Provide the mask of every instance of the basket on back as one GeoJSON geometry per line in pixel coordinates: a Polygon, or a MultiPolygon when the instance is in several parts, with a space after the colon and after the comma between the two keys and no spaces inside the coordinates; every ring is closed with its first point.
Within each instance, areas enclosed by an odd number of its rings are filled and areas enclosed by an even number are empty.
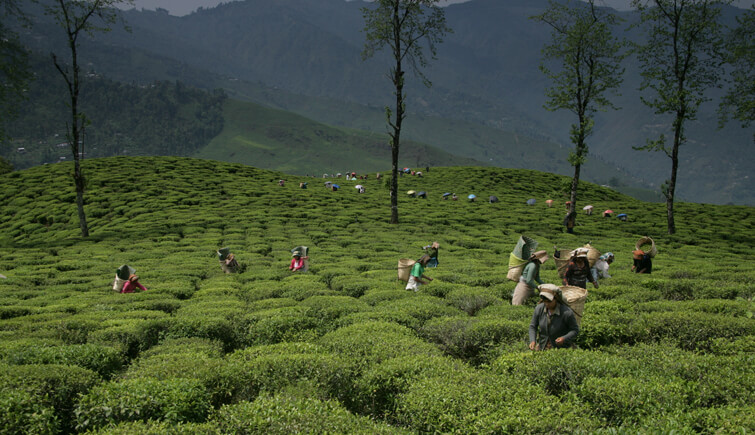
{"type": "Polygon", "coordinates": [[[571,258],[572,250],[565,249],[557,250],[559,257],[554,256],[554,260],[556,264],[559,276],[559,277],[563,278],[566,271],[566,269],[571,258]]]}
{"type": "Polygon", "coordinates": [[[398,279],[405,282],[408,282],[412,266],[417,262],[415,260],[403,258],[398,260],[398,279]]]}
{"type": "MultiPolygon", "coordinates": [[[[569,262],[574,253],[574,250],[557,250],[559,256],[554,258],[558,271],[559,277],[563,278],[565,274],[569,262]]],[[[583,247],[588,250],[587,255],[587,259],[590,267],[593,267],[596,262],[599,258],[601,254],[597,249],[588,244],[583,247]]]]}
{"type": "Polygon", "coordinates": [[[583,316],[586,299],[588,292],[586,289],[574,286],[560,286],[563,301],[569,306],[574,313],[578,324],[581,324],[582,316],[583,316]]]}
{"type": "Polygon", "coordinates": [[[636,244],[636,250],[643,250],[649,257],[654,258],[657,253],[657,249],[655,243],[653,239],[647,236],[646,236],[639,239],[636,244]],[[649,244],[650,246],[649,250],[642,249],[643,246],[649,244]]]}
{"type": "Polygon", "coordinates": [[[519,239],[514,249],[510,255],[509,262],[509,268],[507,276],[507,279],[514,281],[518,281],[526,264],[531,256],[537,248],[538,242],[533,239],[522,235],[519,239]]]}
{"type": "Polygon", "coordinates": [[[601,254],[597,249],[593,247],[588,243],[583,247],[588,249],[587,257],[589,264],[590,267],[593,267],[599,258],[601,254]]]}

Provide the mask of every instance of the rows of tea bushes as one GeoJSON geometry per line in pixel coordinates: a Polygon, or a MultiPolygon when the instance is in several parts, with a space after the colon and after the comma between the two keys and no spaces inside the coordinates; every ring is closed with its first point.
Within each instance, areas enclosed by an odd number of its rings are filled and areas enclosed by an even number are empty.
{"type": "MultiPolygon", "coordinates": [[[[428,199],[399,196],[400,225],[389,225],[389,193],[384,180],[337,181],[340,191],[326,190],[323,178],[298,177],[231,164],[194,159],[121,157],[85,161],[87,214],[92,236],[80,238],[69,164],[57,164],[6,174],[0,182],[0,292],[0,433],[362,433],[555,433],[584,432],[745,433],[755,430],[755,322],[753,318],[755,222],[752,207],[676,204],[677,235],[665,235],[665,205],[644,203],[592,184],[582,185],[579,204],[628,214],[628,221],[579,214],[574,235],[562,231],[564,177],[532,171],[485,168],[423,168],[424,177],[401,176],[400,191],[428,191],[428,199]],[[524,306],[509,305],[514,284],[506,279],[508,256],[521,234],[535,238],[543,249],[574,248],[586,243],[616,255],[611,274],[589,293],[577,349],[533,353],[527,349],[527,331],[535,300],[524,306]],[[424,244],[440,242],[439,268],[426,271],[435,280],[416,293],[405,291],[395,277],[398,258],[419,258],[424,244]],[[650,276],[630,273],[635,241],[649,234],[659,248],[650,276]],[[135,267],[148,292],[121,295],[110,290],[116,268],[124,263],[135,267]],[[215,251],[227,245],[241,263],[240,274],[222,274],[215,251]],[[309,246],[310,271],[290,273],[291,248],[309,246]],[[477,202],[441,200],[444,192],[478,196],[477,202]],[[501,200],[491,204],[484,199],[492,194],[501,200]],[[363,195],[353,187],[358,183],[367,187],[363,195]]],[[[546,282],[559,283],[555,264],[550,259],[540,273],[546,282]]]]}

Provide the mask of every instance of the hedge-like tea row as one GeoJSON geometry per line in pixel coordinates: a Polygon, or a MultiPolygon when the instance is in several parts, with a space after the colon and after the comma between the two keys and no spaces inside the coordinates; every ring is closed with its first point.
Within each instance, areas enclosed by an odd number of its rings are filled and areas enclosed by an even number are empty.
{"type": "MultiPolygon", "coordinates": [[[[665,235],[665,205],[643,203],[587,182],[580,186],[580,203],[627,213],[628,221],[579,214],[574,235],[563,232],[563,177],[531,171],[484,168],[433,168],[422,177],[401,176],[400,191],[425,190],[427,200],[399,195],[401,225],[389,225],[389,197],[384,180],[359,180],[367,192],[359,195],[351,182],[339,178],[342,190],[326,190],[321,178],[301,177],[193,158],[115,158],[84,161],[87,179],[86,208],[92,236],[81,239],[70,180],[70,164],[50,165],[0,176],[0,275],[0,344],[0,433],[289,433],[293,431],[345,433],[568,433],[572,432],[617,433],[729,433],[754,431],[755,354],[755,265],[750,259],[755,240],[752,208],[676,203],[677,235],[665,235]],[[599,289],[590,288],[576,349],[534,353],[527,349],[527,332],[536,299],[523,306],[509,305],[515,283],[506,279],[508,256],[522,232],[538,241],[540,249],[575,248],[589,241],[602,252],[613,251],[617,258],[599,289]],[[439,267],[425,270],[434,281],[414,294],[395,279],[398,258],[418,259],[432,240],[440,243],[439,267]],[[631,274],[631,253],[639,236],[652,235],[658,247],[651,276],[631,274]],[[148,292],[119,295],[110,289],[116,268],[124,263],[135,267],[148,292]],[[242,265],[238,274],[225,274],[219,267],[215,250],[228,245],[242,265]],[[291,248],[309,246],[309,273],[290,273],[291,248]],[[498,203],[441,200],[443,192],[499,196],[498,203]],[[140,167],[139,177],[126,169],[140,167]]],[[[540,268],[544,282],[560,283],[553,260],[540,268]]]]}

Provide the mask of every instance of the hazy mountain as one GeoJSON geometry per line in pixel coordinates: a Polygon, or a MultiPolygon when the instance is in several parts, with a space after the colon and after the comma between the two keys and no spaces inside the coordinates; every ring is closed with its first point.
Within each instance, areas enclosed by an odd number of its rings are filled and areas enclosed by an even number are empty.
{"type": "MultiPolygon", "coordinates": [[[[363,63],[360,56],[364,41],[361,7],[366,3],[337,0],[256,0],[230,2],[180,18],[159,12],[133,10],[123,13],[133,32],[114,31],[107,35],[98,35],[98,45],[88,53],[91,69],[134,80],[157,73],[170,80],[189,73],[200,82],[202,77],[188,71],[206,71],[226,78],[224,82],[214,81],[206,87],[221,85],[232,95],[242,81],[305,98],[289,98],[285,108],[323,122],[384,132],[384,120],[374,114],[391,101],[391,89],[385,75],[391,60],[384,55],[363,63]],[[153,59],[165,59],[164,67],[156,66],[153,59]],[[117,59],[130,52],[131,62],[117,59]],[[342,101],[342,106],[320,101],[342,101]]],[[[538,69],[541,48],[549,39],[548,29],[527,19],[546,8],[547,0],[474,0],[445,8],[448,22],[454,31],[439,48],[438,58],[425,71],[435,85],[427,90],[410,76],[408,90],[408,109],[417,115],[475,123],[520,135],[555,141],[569,148],[568,133],[572,119],[569,113],[551,113],[542,109],[546,81],[538,69]]],[[[710,103],[687,131],[691,142],[683,148],[678,193],[682,198],[710,202],[755,203],[755,185],[752,180],[752,131],[730,123],[724,130],[716,130],[715,104],[710,103]]],[[[639,101],[636,69],[630,63],[622,97],[615,101],[623,110],[601,116],[589,144],[593,154],[656,186],[669,176],[671,162],[663,155],[632,150],[670,123],[669,117],[654,117],[639,101]]],[[[444,138],[436,138],[430,144],[461,155],[473,156],[474,131],[464,139],[444,143],[444,138]]],[[[410,138],[424,142],[433,132],[419,129],[410,138]]],[[[492,149],[491,163],[500,166],[515,166],[497,157],[492,149]]],[[[276,107],[259,92],[249,98],[276,107]]],[[[37,35],[37,44],[50,47],[53,42],[37,35]]],[[[729,22],[738,10],[732,8],[726,12],[729,22]]],[[[627,20],[635,19],[631,13],[622,13],[627,20]]],[[[406,129],[413,130],[410,117],[406,129]]]]}

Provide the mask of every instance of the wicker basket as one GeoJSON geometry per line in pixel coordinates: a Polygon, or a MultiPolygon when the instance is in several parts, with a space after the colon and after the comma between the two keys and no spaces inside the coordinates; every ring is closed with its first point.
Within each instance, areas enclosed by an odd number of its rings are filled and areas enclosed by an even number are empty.
{"type": "Polygon", "coordinates": [[[639,239],[636,244],[636,250],[643,250],[648,256],[652,258],[656,256],[657,252],[656,244],[652,238],[646,236],[639,239]],[[649,250],[642,249],[643,245],[651,245],[649,250]]]}
{"type": "Polygon", "coordinates": [[[560,286],[563,301],[569,306],[574,313],[578,324],[581,324],[582,316],[583,316],[586,299],[588,292],[586,289],[574,286],[560,286]]]}
{"type": "Polygon", "coordinates": [[[398,279],[405,282],[408,282],[412,266],[417,262],[411,259],[398,259],[398,279]]]}
{"type": "Polygon", "coordinates": [[[572,250],[558,250],[559,254],[558,258],[554,256],[554,260],[556,264],[558,272],[560,278],[563,278],[567,267],[571,257],[572,250]]]}
{"type": "Polygon", "coordinates": [[[518,282],[522,274],[524,268],[528,261],[518,257],[514,253],[510,253],[509,266],[507,275],[507,279],[513,281],[518,282]]]}
{"type": "Polygon", "coordinates": [[[593,247],[589,244],[587,244],[583,247],[588,249],[587,257],[589,264],[590,267],[593,267],[596,262],[599,258],[601,254],[597,249],[593,247]]]}

